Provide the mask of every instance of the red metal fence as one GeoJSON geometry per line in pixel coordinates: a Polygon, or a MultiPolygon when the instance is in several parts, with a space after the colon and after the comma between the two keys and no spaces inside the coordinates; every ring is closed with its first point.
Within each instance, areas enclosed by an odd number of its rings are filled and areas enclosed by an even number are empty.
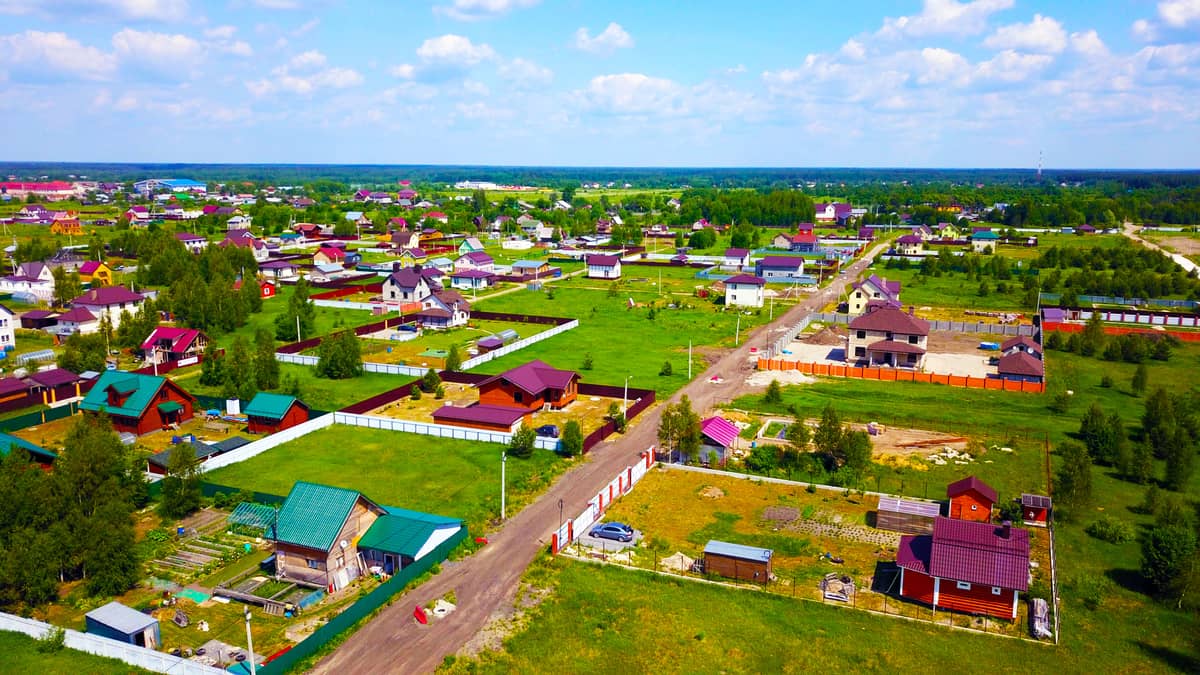
{"type": "Polygon", "coordinates": [[[758,370],[795,370],[804,374],[879,380],[886,381],[903,381],[942,384],[959,387],[1032,393],[1044,393],[1045,383],[1026,382],[993,378],[985,378],[924,373],[908,370],[834,365],[834,364],[799,362],[787,360],[759,358],[758,363],[758,370]]]}

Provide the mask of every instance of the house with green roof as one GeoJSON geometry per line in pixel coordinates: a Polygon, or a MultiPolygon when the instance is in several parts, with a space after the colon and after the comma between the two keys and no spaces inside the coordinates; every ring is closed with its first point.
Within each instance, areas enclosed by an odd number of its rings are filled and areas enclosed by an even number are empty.
{"type": "Polygon", "coordinates": [[[296,483],[278,512],[273,530],[267,537],[274,540],[276,577],[337,590],[374,568],[391,573],[423,557],[463,528],[462,521],[377,504],[357,491],[302,481],[296,483]]]}
{"type": "Polygon", "coordinates": [[[43,448],[26,440],[4,432],[0,432],[0,456],[6,456],[15,450],[25,452],[31,461],[47,468],[56,460],[57,456],[54,452],[43,448]]]}
{"type": "Polygon", "coordinates": [[[309,419],[310,409],[306,404],[292,396],[262,392],[258,392],[242,412],[248,417],[248,432],[254,434],[271,434],[297,425],[309,419]]]}
{"type": "Polygon", "coordinates": [[[994,252],[1000,238],[998,234],[990,230],[984,230],[973,233],[970,237],[970,241],[973,252],[978,253],[983,253],[994,252]]]}
{"type": "Polygon", "coordinates": [[[195,398],[169,378],[122,371],[104,371],[79,405],[80,409],[93,414],[105,413],[109,416],[116,431],[140,435],[167,428],[193,418],[195,398]]]}

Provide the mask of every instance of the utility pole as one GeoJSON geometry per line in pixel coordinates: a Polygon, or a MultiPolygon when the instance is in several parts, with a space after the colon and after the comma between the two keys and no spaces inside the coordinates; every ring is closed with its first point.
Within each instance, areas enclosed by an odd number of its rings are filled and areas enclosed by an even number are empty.
{"type": "Polygon", "coordinates": [[[688,376],[689,382],[692,378],[692,342],[693,341],[689,340],[688,353],[688,376]]]}
{"type": "Polygon", "coordinates": [[[501,516],[502,520],[506,520],[506,463],[507,455],[506,451],[502,451],[502,462],[501,477],[502,481],[501,500],[501,516]]]}
{"type": "Polygon", "coordinates": [[[300,318],[299,314],[297,314],[296,319],[297,342],[302,341],[301,335],[300,318]]]}
{"type": "Polygon", "coordinates": [[[735,347],[738,346],[740,338],[740,313],[737,318],[737,322],[735,330],[735,347]]]}
{"type": "Polygon", "coordinates": [[[632,375],[628,375],[625,379],[623,392],[622,413],[623,417],[627,411],[628,385],[630,378],[631,380],[632,375]]]}
{"type": "Polygon", "coordinates": [[[248,605],[244,605],[244,613],[247,637],[248,651],[247,659],[250,665],[250,671],[251,675],[256,675],[256,667],[253,649],[251,630],[251,613],[248,605]]]}

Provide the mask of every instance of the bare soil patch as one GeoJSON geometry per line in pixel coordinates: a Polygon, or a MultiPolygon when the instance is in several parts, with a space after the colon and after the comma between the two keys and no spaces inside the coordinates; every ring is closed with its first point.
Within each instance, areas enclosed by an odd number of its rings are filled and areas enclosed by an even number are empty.
{"type": "Polygon", "coordinates": [[[1173,237],[1156,237],[1151,240],[1186,256],[1196,255],[1200,254],[1200,238],[1172,236],[1173,237]]]}

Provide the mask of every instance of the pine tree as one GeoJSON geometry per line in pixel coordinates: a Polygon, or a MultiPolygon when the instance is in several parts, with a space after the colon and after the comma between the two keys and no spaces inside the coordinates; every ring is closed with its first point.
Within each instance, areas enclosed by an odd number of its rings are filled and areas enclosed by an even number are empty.
{"type": "Polygon", "coordinates": [[[308,282],[301,278],[296,284],[288,301],[287,309],[277,317],[275,324],[276,338],[281,341],[290,342],[297,340],[297,319],[299,319],[299,339],[303,340],[312,336],[315,331],[315,307],[309,299],[310,289],[308,282]]]}
{"type": "Polygon", "coordinates": [[[522,423],[516,432],[514,432],[507,449],[507,454],[524,459],[531,457],[535,446],[536,434],[534,430],[522,423]]]}
{"type": "Polygon", "coordinates": [[[769,405],[778,405],[783,403],[782,389],[778,380],[776,379],[772,379],[765,392],[763,399],[763,403],[769,405]]]}
{"type": "Polygon", "coordinates": [[[457,345],[451,345],[446,356],[444,370],[448,372],[458,372],[462,366],[462,359],[457,345]]]}
{"type": "Polygon", "coordinates": [[[421,379],[421,387],[424,392],[429,393],[434,392],[441,383],[441,380],[437,373],[433,368],[429,368],[421,379]]]}
{"type": "Polygon", "coordinates": [[[1164,486],[1171,490],[1178,491],[1185,490],[1194,472],[1196,451],[1195,444],[1185,429],[1179,425],[1174,425],[1170,433],[1166,438],[1166,447],[1164,451],[1166,461],[1164,477],[1164,486]]]}
{"type": "Polygon", "coordinates": [[[332,379],[345,379],[360,376],[363,372],[363,366],[360,341],[352,330],[345,330],[325,338],[322,342],[319,349],[319,359],[316,369],[317,376],[332,379]]]}
{"type": "Polygon", "coordinates": [[[256,332],[255,337],[256,349],[254,357],[254,369],[256,386],[261,391],[266,391],[278,388],[280,383],[280,366],[278,361],[275,357],[275,342],[274,337],[268,330],[260,328],[256,332]]]}
{"type": "Polygon", "coordinates": [[[178,443],[171,448],[168,460],[167,475],[162,481],[162,499],[159,506],[159,511],[165,518],[176,519],[185,517],[199,508],[201,496],[199,467],[193,447],[187,443],[178,443]]]}
{"type": "Polygon", "coordinates": [[[840,419],[832,403],[827,403],[822,413],[822,417],[816,431],[813,435],[813,444],[818,452],[826,456],[831,462],[836,456],[841,445],[844,432],[840,419]]]}
{"type": "Polygon", "coordinates": [[[576,420],[570,420],[565,424],[561,438],[561,448],[562,452],[565,456],[572,457],[582,453],[584,438],[580,426],[576,420]]]}
{"type": "Polygon", "coordinates": [[[1063,462],[1057,474],[1055,485],[1055,497],[1058,502],[1068,508],[1085,506],[1090,502],[1092,493],[1091,463],[1086,446],[1069,440],[1058,447],[1058,454],[1063,458],[1063,462]]]}
{"type": "Polygon", "coordinates": [[[1148,383],[1148,372],[1145,364],[1139,364],[1133,376],[1131,384],[1131,389],[1135,395],[1141,396],[1144,392],[1148,383]]]}
{"type": "Polygon", "coordinates": [[[1145,484],[1150,481],[1153,470],[1153,451],[1147,442],[1139,442],[1132,446],[1129,466],[1124,472],[1127,478],[1138,484],[1145,484]]]}

